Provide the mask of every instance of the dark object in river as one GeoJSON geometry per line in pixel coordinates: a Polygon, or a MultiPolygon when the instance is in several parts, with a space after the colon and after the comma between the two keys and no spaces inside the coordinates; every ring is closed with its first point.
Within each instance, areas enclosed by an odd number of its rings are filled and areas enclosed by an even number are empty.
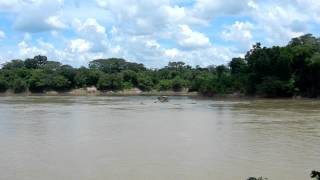
{"type": "Polygon", "coordinates": [[[258,177],[259,178],[252,177],[250,177],[246,180],[268,180],[268,178],[258,177]]]}
{"type": "Polygon", "coordinates": [[[320,180],[320,172],[314,170],[314,171],[311,172],[310,176],[311,178],[315,178],[316,180],[320,180]]]}
{"type": "Polygon", "coordinates": [[[170,101],[168,100],[170,99],[166,96],[160,96],[156,99],[158,99],[158,101],[162,102],[162,103],[170,101]]]}

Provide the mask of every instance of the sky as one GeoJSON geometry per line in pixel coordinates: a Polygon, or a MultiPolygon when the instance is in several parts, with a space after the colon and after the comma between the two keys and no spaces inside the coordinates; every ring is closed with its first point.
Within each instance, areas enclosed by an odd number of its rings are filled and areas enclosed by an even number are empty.
{"type": "Polygon", "coordinates": [[[0,0],[0,64],[13,59],[25,59],[39,54],[46,55],[49,59],[78,67],[87,65],[93,59],[117,57],[127,59],[128,61],[142,63],[149,67],[155,68],[164,66],[170,61],[183,61],[192,66],[198,65],[202,66],[226,64],[234,57],[241,57],[257,42],[261,42],[263,46],[286,45],[291,38],[310,33],[319,36],[320,32],[320,0],[0,0]]]}

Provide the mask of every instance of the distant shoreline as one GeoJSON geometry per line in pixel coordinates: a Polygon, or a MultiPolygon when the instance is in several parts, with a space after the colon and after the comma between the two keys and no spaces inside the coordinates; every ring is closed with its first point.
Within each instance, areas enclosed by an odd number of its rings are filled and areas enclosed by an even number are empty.
{"type": "Polygon", "coordinates": [[[56,91],[34,92],[26,91],[28,92],[19,93],[15,93],[11,91],[4,92],[0,93],[0,96],[201,96],[198,92],[178,91],[180,92],[170,91],[155,91],[157,90],[149,91],[142,91],[136,88],[118,91],[100,91],[95,88],[90,87],[92,88],[83,88],[75,89],[68,91],[60,92],[56,91]]]}
{"type": "Polygon", "coordinates": [[[72,96],[79,97],[84,96],[82,97],[89,96],[146,96],[181,96],[198,98],[205,99],[228,100],[282,100],[280,99],[287,100],[319,100],[319,98],[310,98],[297,96],[295,97],[289,97],[285,98],[283,97],[278,97],[268,98],[256,96],[250,96],[238,93],[230,94],[216,94],[209,96],[204,95],[198,92],[188,92],[187,90],[179,91],[159,91],[155,90],[149,91],[141,91],[140,89],[136,88],[118,91],[102,91],[98,90],[94,87],[90,87],[86,88],[80,88],[67,91],[63,92],[53,91],[47,91],[38,93],[27,91],[23,93],[15,93],[11,91],[4,92],[0,93],[0,97],[13,96],[58,96],[72,96]]]}

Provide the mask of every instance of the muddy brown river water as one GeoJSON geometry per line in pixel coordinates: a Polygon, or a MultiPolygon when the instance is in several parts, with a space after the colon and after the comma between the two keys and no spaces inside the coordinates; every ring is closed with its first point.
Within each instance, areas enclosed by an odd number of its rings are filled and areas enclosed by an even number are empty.
{"type": "Polygon", "coordinates": [[[316,169],[320,170],[320,101],[304,100],[236,100],[230,101],[197,99],[185,97],[170,97],[169,103],[154,103],[155,97],[22,97],[0,97],[0,180],[7,180],[243,180],[250,176],[262,176],[267,177],[271,180],[304,180],[309,179],[310,170],[316,169]]]}

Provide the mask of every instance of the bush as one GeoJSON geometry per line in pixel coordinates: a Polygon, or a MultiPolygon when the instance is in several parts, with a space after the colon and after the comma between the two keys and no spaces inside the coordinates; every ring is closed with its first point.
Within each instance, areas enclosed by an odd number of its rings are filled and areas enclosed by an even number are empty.
{"type": "Polygon", "coordinates": [[[132,89],[134,86],[131,82],[123,82],[123,89],[132,89]]]}
{"type": "Polygon", "coordinates": [[[0,77],[0,92],[5,92],[8,88],[8,83],[7,82],[4,78],[0,77]]]}
{"type": "Polygon", "coordinates": [[[64,66],[60,66],[57,70],[57,73],[65,77],[71,82],[72,82],[72,85],[74,85],[74,80],[75,82],[74,78],[75,80],[76,71],[72,66],[66,65],[62,65],[64,66]]]}
{"type": "Polygon", "coordinates": [[[70,81],[68,79],[61,75],[57,75],[53,77],[50,83],[50,88],[54,89],[52,90],[62,91],[70,89],[70,85],[71,85],[70,81]]]}
{"type": "Polygon", "coordinates": [[[20,60],[13,60],[4,64],[3,65],[2,69],[16,69],[23,68],[24,66],[24,61],[20,60]]]}
{"type": "Polygon", "coordinates": [[[138,79],[138,88],[143,91],[148,91],[152,90],[153,84],[153,83],[150,77],[146,76],[140,76],[138,79]]]}
{"type": "Polygon", "coordinates": [[[185,86],[186,88],[186,81],[185,81],[182,79],[178,77],[174,79],[173,80],[171,84],[172,90],[178,92],[176,91],[181,91],[185,86]]]}
{"type": "Polygon", "coordinates": [[[257,86],[257,90],[258,94],[263,96],[270,97],[288,97],[293,95],[294,91],[294,81],[292,80],[286,81],[282,81],[275,77],[266,77],[268,78],[264,78],[262,83],[261,83],[257,86]]]}
{"type": "Polygon", "coordinates": [[[122,76],[121,76],[118,74],[103,74],[99,79],[97,84],[97,88],[100,90],[122,90],[123,88],[124,87],[122,82],[123,80],[122,76]]]}
{"type": "Polygon", "coordinates": [[[48,82],[49,83],[47,78],[47,74],[42,71],[36,70],[31,75],[28,81],[29,90],[32,92],[41,92],[45,90],[48,86],[48,82]]]}
{"type": "Polygon", "coordinates": [[[161,91],[171,90],[172,88],[172,81],[170,80],[161,80],[158,85],[158,89],[161,91]]]}
{"type": "Polygon", "coordinates": [[[138,78],[137,73],[131,70],[127,70],[122,72],[123,76],[123,80],[126,82],[128,82],[132,84],[133,86],[137,86],[138,82],[138,78]]]}
{"type": "Polygon", "coordinates": [[[16,93],[21,93],[26,91],[27,87],[27,83],[23,80],[19,78],[17,79],[16,79],[12,82],[11,89],[16,93]]]}

